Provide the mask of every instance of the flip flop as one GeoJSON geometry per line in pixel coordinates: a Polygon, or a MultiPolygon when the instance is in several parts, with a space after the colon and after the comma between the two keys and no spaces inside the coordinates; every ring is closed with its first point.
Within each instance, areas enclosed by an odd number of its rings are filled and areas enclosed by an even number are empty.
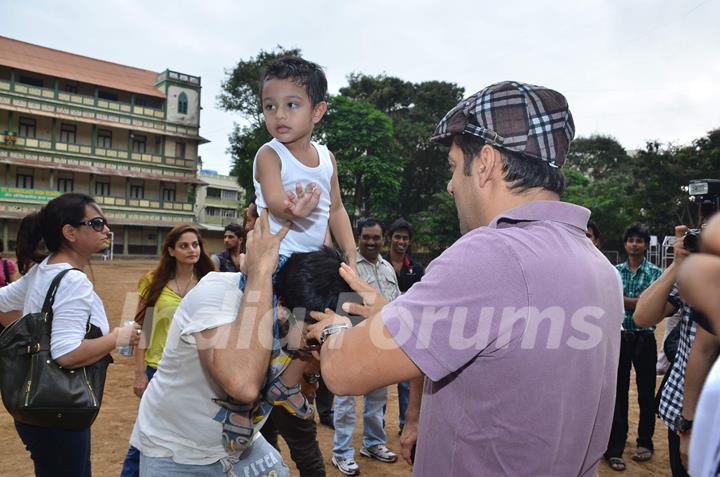
{"type": "Polygon", "coordinates": [[[608,464],[611,469],[615,471],[622,471],[626,470],[626,466],[623,459],[619,457],[612,457],[608,459],[608,464]]]}
{"type": "Polygon", "coordinates": [[[643,447],[638,447],[633,455],[631,456],[632,460],[639,462],[643,462],[647,461],[651,459],[653,455],[653,451],[647,448],[643,447]]]}

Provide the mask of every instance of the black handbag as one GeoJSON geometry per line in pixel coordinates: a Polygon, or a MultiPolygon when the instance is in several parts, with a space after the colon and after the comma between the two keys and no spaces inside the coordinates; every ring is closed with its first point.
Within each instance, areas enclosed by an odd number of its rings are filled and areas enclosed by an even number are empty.
{"type": "MultiPolygon", "coordinates": [[[[0,335],[0,390],[4,406],[16,421],[36,426],[74,430],[83,430],[89,428],[99,412],[104,389],[107,367],[113,360],[109,354],[93,364],[81,368],[65,369],[50,357],[50,343],[53,315],[52,307],[59,284],[64,275],[72,269],[66,269],[59,273],[53,280],[47,293],[41,312],[28,314],[9,325],[0,335]]],[[[99,338],[103,334],[97,326],[91,325],[88,317],[85,339],[99,338]]]]}

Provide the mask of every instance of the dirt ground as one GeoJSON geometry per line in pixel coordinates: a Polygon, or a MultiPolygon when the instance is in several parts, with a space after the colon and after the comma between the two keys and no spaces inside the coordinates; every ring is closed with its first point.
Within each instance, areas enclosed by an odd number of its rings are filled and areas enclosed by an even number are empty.
{"type": "MultiPolygon", "coordinates": [[[[92,429],[92,462],[94,475],[102,477],[119,475],[120,468],[126,452],[130,433],[136,416],[138,400],[133,394],[131,387],[133,375],[130,358],[119,356],[114,352],[115,363],[109,369],[102,409],[92,429]]],[[[99,262],[93,265],[94,284],[104,303],[112,326],[118,325],[124,312],[131,315],[134,308],[133,294],[138,281],[144,273],[153,267],[154,261],[120,261],[112,264],[99,262]]],[[[627,470],[623,475],[636,476],[670,476],[667,454],[666,428],[661,421],[657,421],[655,440],[656,453],[652,460],[642,464],[633,462],[629,457],[634,449],[636,424],[638,416],[635,394],[631,389],[631,429],[625,456],[627,470]]],[[[2,465],[2,474],[20,477],[33,476],[32,462],[15,431],[12,420],[4,410],[0,410],[0,461],[2,465]]],[[[392,464],[384,464],[357,456],[363,476],[411,476],[411,467],[403,461],[392,464]]],[[[396,387],[392,386],[390,392],[386,425],[389,448],[399,453],[396,387]]],[[[325,459],[329,476],[342,476],[330,463],[331,452],[332,430],[318,425],[318,436],[325,459]]],[[[603,461],[599,475],[605,477],[618,474],[609,469],[603,461]]],[[[297,472],[289,457],[288,448],[283,448],[283,456],[296,476],[297,472]]],[[[356,429],[354,444],[359,451],[360,440],[359,425],[356,429]]],[[[360,413],[357,422],[362,422],[360,413]]],[[[662,336],[660,328],[657,335],[662,336]]]]}

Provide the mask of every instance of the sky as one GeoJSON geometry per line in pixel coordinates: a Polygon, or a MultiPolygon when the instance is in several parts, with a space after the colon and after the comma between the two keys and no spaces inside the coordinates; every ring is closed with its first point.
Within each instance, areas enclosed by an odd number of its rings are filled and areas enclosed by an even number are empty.
{"type": "Polygon", "coordinates": [[[165,1],[121,0],[86,1],[0,0],[0,35],[82,55],[159,72],[168,69],[202,77],[202,108],[200,134],[212,142],[199,147],[204,167],[227,175],[231,166],[227,137],[235,124],[245,122],[239,114],[223,111],[217,105],[217,97],[228,68],[278,46],[301,49],[304,57],[322,65],[327,72],[330,94],[336,94],[350,73],[383,74],[414,82],[437,80],[452,82],[464,88],[467,96],[494,82],[514,80],[551,87],[566,95],[574,116],[578,137],[599,134],[614,136],[627,150],[642,148],[648,140],[683,145],[720,126],[720,0],[557,0],[535,1],[325,0],[248,2],[243,0],[165,1]]]}

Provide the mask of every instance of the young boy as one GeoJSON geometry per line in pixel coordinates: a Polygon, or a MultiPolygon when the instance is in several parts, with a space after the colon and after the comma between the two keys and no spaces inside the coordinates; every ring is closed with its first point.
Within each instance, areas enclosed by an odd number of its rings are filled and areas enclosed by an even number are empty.
{"type": "MultiPolygon", "coordinates": [[[[274,139],[261,147],[257,153],[253,165],[253,176],[258,216],[264,209],[269,209],[269,221],[272,233],[276,233],[286,221],[293,222],[290,230],[281,243],[278,270],[292,253],[318,251],[328,241],[330,231],[340,249],[348,256],[348,263],[355,265],[356,248],[350,220],[342,202],[335,158],[326,147],[311,140],[314,127],[327,111],[326,95],[327,81],[320,65],[295,57],[285,57],[270,63],[262,75],[260,91],[263,114],[267,129],[274,139]]],[[[257,422],[266,413],[268,404],[279,405],[301,418],[312,418],[313,411],[300,391],[300,384],[306,364],[287,355],[273,353],[271,370],[262,393],[262,412],[253,411],[253,421],[257,422]]],[[[225,441],[235,441],[241,449],[250,431],[246,407],[229,408],[233,415],[217,415],[227,421],[224,425],[225,441]]]]}

